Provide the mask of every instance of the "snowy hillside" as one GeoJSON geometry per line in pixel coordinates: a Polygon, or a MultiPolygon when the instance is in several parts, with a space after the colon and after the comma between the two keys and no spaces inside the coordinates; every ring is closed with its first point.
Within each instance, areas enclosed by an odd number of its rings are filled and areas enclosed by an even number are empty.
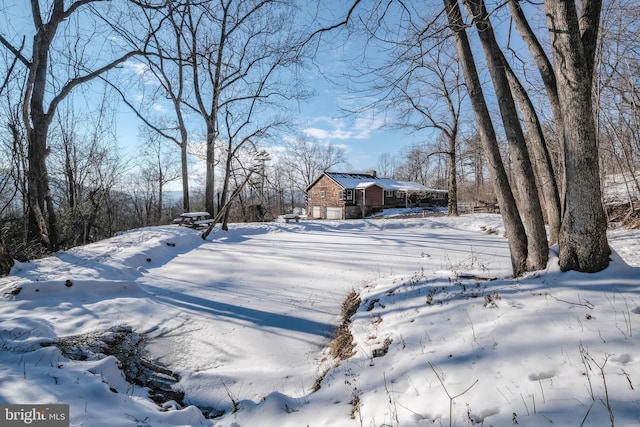
{"type": "Polygon", "coordinates": [[[69,403],[72,426],[408,426],[418,425],[569,426],[635,426],[640,424],[640,327],[640,231],[615,230],[609,235],[615,251],[610,268],[598,274],[560,273],[553,253],[548,269],[516,280],[510,279],[510,261],[499,215],[283,223],[231,224],[228,232],[217,230],[205,241],[193,230],[176,226],[152,227],[124,233],[114,238],[14,267],[11,275],[0,280],[0,403],[69,403]],[[352,356],[344,360],[331,356],[332,338],[341,323],[351,334],[341,349],[352,356]],[[359,302],[356,311],[340,315],[348,295],[359,302]]]}

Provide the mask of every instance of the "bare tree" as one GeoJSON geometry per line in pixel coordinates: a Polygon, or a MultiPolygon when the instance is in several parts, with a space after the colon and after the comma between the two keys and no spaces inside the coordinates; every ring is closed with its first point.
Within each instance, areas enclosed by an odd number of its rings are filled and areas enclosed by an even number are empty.
{"type": "MultiPolygon", "coordinates": [[[[8,203],[9,205],[16,193],[15,189],[10,188],[15,184],[11,180],[11,175],[9,172],[8,168],[0,167],[0,195],[3,195],[0,198],[0,218],[4,219],[4,212],[8,203]],[[4,198],[12,193],[14,194],[6,199],[4,198]]],[[[10,272],[14,263],[13,258],[4,242],[4,236],[5,232],[4,221],[0,221],[0,277],[5,276],[10,272]]],[[[3,160],[0,156],[0,164],[4,164],[3,160]]]]}
{"type": "Polygon", "coordinates": [[[188,77],[191,71],[188,60],[185,56],[186,42],[182,34],[182,28],[185,24],[186,15],[182,2],[167,2],[157,7],[138,8],[139,13],[128,11],[128,17],[136,22],[138,27],[149,28],[149,38],[135,29],[121,26],[122,16],[102,16],[104,21],[135,49],[144,50],[145,54],[136,58],[142,69],[137,71],[139,78],[133,80],[143,92],[133,97],[127,93],[124,83],[116,84],[111,82],[112,87],[119,93],[122,100],[146,126],[165,139],[176,144],[180,152],[183,211],[187,212],[191,210],[189,191],[189,130],[187,125],[188,117],[184,103],[188,95],[190,82],[188,77]],[[164,103],[169,103],[168,113],[160,115],[154,114],[158,106],[164,109],[164,103]]]}
{"type": "Polygon", "coordinates": [[[556,132],[560,139],[560,163],[561,181],[559,186],[562,203],[562,218],[559,235],[560,251],[560,265],[563,270],[575,270],[589,272],[601,270],[608,265],[610,251],[606,237],[606,218],[602,204],[598,159],[597,136],[592,106],[592,84],[602,2],[598,0],[581,2],[580,17],[574,1],[544,0],[553,62],[547,55],[516,0],[508,2],[518,30],[530,51],[538,67],[554,117],[556,132]]]}
{"type": "MultiPolygon", "coordinates": [[[[33,30],[33,42],[29,53],[24,53],[10,41],[17,36],[0,34],[0,43],[13,54],[28,71],[24,90],[22,116],[27,135],[29,167],[28,172],[29,228],[33,238],[37,239],[50,250],[55,250],[59,243],[59,233],[55,208],[49,186],[49,175],[46,160],[50,150],[47,143],[49,129],[59,104],[78,86],[92,80],[125,61],[137,52],[129,52],[97,65],[86,60],[86,43],[70,41],[66,34],[58,40],[61,31],[65,32],[80,21],[69,19],[83,11],[88,11],[90,5],[98,3],[104,0],[77,0],[65,6],[64,0],[52,0],[49,10],[42,10],[39,0],[31,0],[33,30]]],[[[88,37],[94,37],[98,34],[89,34],[88,37]]],[[[93,28],[90,24],[82,28],[93,28]]]]}
{"type": "Polygon", "coordinates": [[[149,206],[148,212],[149,216],[149,224],[159,225],[163,221],[164,196],[165,186],[181,177],[180,169],[176,167],[175,157],[165,146],[163,137],[151,128],[142,126],[139,129],[140,136],[144,143],[141,153],[145,180],[154,182],[149,182],[151,188],[155,189],[154,193],[154,197],[157,201],[153,206],[149,206]]]}
{"type": "Polygon", "coordinates": [[[540,201],[528,150],[506,71],[507,65],[503,54],[498,44],[483,0],[463,0],[465,5],[475,24],[483,50],[488,69],[491,76],[506,135],[509,145],[511,159],[514,163],[514,175],[519,197],[519,204],[523,212],[522,219],[525,227],[527,238],[527,255],[526,268],[530,271],[541,269],[545,267],[548,259],[548,245],[540,201]]]}
{"type": "Polygon", "coordinates": [[[508,237],[514,275],[518,276],[527,271],[527,238],[503,164],[495,132],[486,102],[473,55],[466,33],[466,26],[463,20],[458,0],[443,0],[453,38],[465,79],[467,88],[474,112],[480,138],[488,163],[489,168],[505,225],[505,229],[508,237]]]}
{"type": "Polygon", "coordinates": [[[283,122],[274,112],[282,101],[302,96],[305,90],[297,84],[295,74],[288,71],[301,60],[300,50],[294,48],[296,40],[293,34],[294,19],[289,1],[261,0],[223,0],[216,3],[186,4],[183,10],[185,17],[182,27],[186,54],[192,74],[193,94],[186,102],[204,121],[206,138],[206,163],[205,208],[212,213],[216,211],[215,202],[215,182],[216,150],[219,145],[227,144],[223,185],[219,210],[229,200],[227,194],[232,171],[229,166],[238,145],[229,149],[228,144],[242,144],[250,140],[256,141],[268,130],[283,122]],[[258,113],[262,113],[262,120],[257,120],[258,113]]]}
{"type": "MultiPolygon", "coordinates": [[[[4,219],[4,214],[6,209],[11,203],[17,193],[18,189],[17,180],[12,180],[11,167],[0,167],[0,218],[4,219]]],[[[14,264],[13,258],[6,246],[4,240],[5,230],[4,221],[0,221],[0,277],[9,274],[14,264]]],[[[8,85],[14,67],[17,61],[16,57],[8,69],[3,83],[0,87],[0,95],[2,95],[8,85]]],[[[10,165],[15,164],[14,159],[18,158],[21,151],[15,150],[13,146],[11,150],[6,150],[10,159],[5,163],[10,165]]],[[[9,119],[9,128],[13,130],[12,135],[14,143],[20,140],[19,136],[13,133],[18,130],[14,127],[9,119]]],[[[19,173],[23,168],[19,168],[15,171],[19,173]]],[[[3,160],[0,164],[5,164],[3,160]]]]}
{"type": "Polygon", "coordinates": [[[376,165],[378,174],[383,177],[393,177],[396,171],[398,161],[395,156],[394,156],[389,153],[383,153],[379,155],[376,165]]]}
{"type": "Polygon", "coordinates": [[[448,169],[448,215],[458,215],[457,178],[457,154],[458,138],[462,106],[465,95],[460,69],[456,58],[447,51],[449,45],[438,41],[432,49],[425,49],[419,45],[419,51],[429,53],[410,56],[411,67],[402,76],[402,81],[394,83],[400,94],[399,100],[401,104],[411,108],[400,116],[407,119],[405,125],[411,126],[417,130],[432,128],[440,132],[446,142],[444,147],[431,149],[431,154],[441,154],[446,156],[448,169]],[[410,119],[415,116],[411,110],[418,113],[419,119],[411,124],[410,119]]]}
{"type": "Polygon", "coordinates": [[[416,180],[424,183],[436,180],[422,174],[427,171],[434,155],[445,157],[448,172],[447,183],[449,198],[449,214],[458,215],[457,186],[457,150],[460,121],[465,93],[459,66],[451,45],[447,43],[442,31],[442,20],[424,12],[422,3],[378,0],[370,9],[361,13],[355,9],[357,2],[349,9],[349,17],[357,15],[356,24],[347,27],[351,36],[362,38],[370,48],[352,58],[350,70],[346,73],[352,83],[351,90],[363,105],[348,108],[343,107],[348,113],[356,115],[368,110],[377,114],[383,112],[394,118],[392,126],[428,134],[429,139],[419,146],[411,147],[405,158],[403,179],[416,180]]]}
{"type": "Polygon", "coordinates": [[[66,248],[87,243],[111,236],[113,231],[108,214],[111,208],[108,204],[115,189],[120,183],[126,167],[115,147],[115,136],[112,131],[115,127],[114,111],[108,97],[104,99],[93,114],[76,112],[72,102],[63,102],[58,109],[48,137],[51,150],[51,168],[53,201],[57,207],[60,221],[60,246],[66,248]]]}
{"type": "Polygon", "coordinates": [[[233,201],[239,196],[254,173],[261,171],[265,161],[268,157],[268,154],[264,151],[254,153],[253,159],[250,159],[245,167],[245,175],[241,182],[237,184],[236,188],[230,196],[227,203],[221,208],[207,228],[200,236],[205,240],[218,222],[219,223],[227,213],[233,201]]]}
{"type": "Polygon", "coordinates": [[[288,144],[282,160],[284,167],[288,170],[297,189],[301,191],[306,191],[307,187],[324,172],[345,163],[346,159],[344,149],[329,142],[325,143],[319,141],[311,137],[300,135],[288,144]]]}
{"type": "Polygon", "coordinates": [[[565,203],[560,234],[560,266],[562,270],[576,270],[586,272],[594,272],[604,269],[609,263],[610,250],[606,236],[607,220],[602,204],[597,139],[592,103],[592,85],[599,24],[602,2],[598,0],[582,1],[580,17],[574,1],[546,0],[545,6],[554,62],[554,68],[562,117],[562,140],[566,186],[565,191],[565,203]]]}
{"type": "Polygon", "coordinates": [[[7,102],[4,118],[6,118],[8,131],[6,141],[3,137],[3,149],[6,153],[7,168],[3,171],[2,205],[0,207],[0,213],[2,220],[2,233],[9,245],[5,247],[5,252],[20,260],[28,259],[38,253],[37,249],[32,253],[26,232],[27,228],[28,204],[27,197],[28,187],[26,175],[28,167],[26,138],[21,122],[20,107],[13,104],[14,100],[10,95],[5,98],[7,102]]]}
{"type": "Polygon", "coordinates": [[[424,185],[427,185],[431,177],[431,163],[432,153],[431,148],[423,143],[415,143],[410,145],[403,151],[403,161],[395,175],[396,178],[405,181],[413,181],[418,182],[424,185]]]}

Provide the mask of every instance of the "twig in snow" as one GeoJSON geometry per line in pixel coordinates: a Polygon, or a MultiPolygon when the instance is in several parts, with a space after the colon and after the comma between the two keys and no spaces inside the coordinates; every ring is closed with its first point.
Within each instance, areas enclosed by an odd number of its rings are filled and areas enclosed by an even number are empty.
{"type": "Polygon", "coordinates": [[[473,384],[466,389],[462,392],[454,396],[449,393],[445,385],[443,380],[440,375],[436,370],[434,366],[431,362],[428,362],[429,365],[438,379],[442,386],[449,399],[449,426],[451,427],[453,426],[452,419],[452,413],[453,401],[457,398],[465,394],[473,387],[480,381],[476,379],[473,384]]]}

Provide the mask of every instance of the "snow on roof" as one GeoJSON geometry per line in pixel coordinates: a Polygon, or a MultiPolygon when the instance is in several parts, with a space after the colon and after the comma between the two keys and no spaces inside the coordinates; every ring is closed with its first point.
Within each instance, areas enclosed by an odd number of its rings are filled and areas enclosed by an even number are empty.
{"type": "Polygon", "coordinates": [[[355,188],[360,189],[367,188],[373,185],[377,185],[388,191],[403,191],[411,193],[420,192],[446,192],[446,190],[441,190],[431,189],[417,182],[403,181],[399,181],[389,178],[379,178],[369,174],[348,173],[326,172],[325,174],[339,185],[346,189],[349,188],[355,188]]]}
{"type": "Polygon", "coordinates": [[[363,181],[356,185],[358,186],[354,187],[360,189],[365,189],[370,187],[374,185],[378,185],[380,186],[377,182],[373,181],[363,181]]]}
{"type": "Polygon", "coordinates": [[[371,186],[377,179],[373,175],[365,174],[350,173],[346,173],[326,172],[325,174],[339,185],[345,188],[358,188],[358,185],[365,182],[371,183],[371,186]]]}
{"type": "Polygon", "coordinates": [[[421,184],[415,182],[405,181],[398,181],[404,189],[404,191],[417,192],[438,192],[445,193],[449,190],[441,189],[437,189],[429,188],[421,184]]]}

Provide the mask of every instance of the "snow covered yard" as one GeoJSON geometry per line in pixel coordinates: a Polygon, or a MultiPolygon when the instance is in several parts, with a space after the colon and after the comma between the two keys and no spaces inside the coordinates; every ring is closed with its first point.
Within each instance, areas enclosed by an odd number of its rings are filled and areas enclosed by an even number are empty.
{"type": "Polygon", "coordinates": [[[640,314],[640,232],[621,230],[610,232],[615,253],[610,268],[598,274],[560,273],[552,257],[548,269],[516,280],[510,279],[510,261],[499,215],[470,215],[457,218],[440,217],[287,223],[233,224],[228,232],[216,231],[204,242],[194,230],[171,226],[134,230],[108,240],[14,267],[11,276],[0,280],[0,403],[69,403],[73,426],[178,426],[301,426],[520,425],[630,426],[640,424],[640,363],[637,356],[640,314]],[[145,360],[176,375],[174,387],[185,406],[169,401],[160,407],[148,397],[148,389],[127,381],[118,356],[86,351],[87,361],[68,358],[55,344],[59,338],[89,335],[112,336],[115,327],[143,335],[145,360]],[[355,289],[362,303],[348,322],[353,336],[354,356],[346,360],[333,359],[328,350],[345,296],[355,289]]]}

